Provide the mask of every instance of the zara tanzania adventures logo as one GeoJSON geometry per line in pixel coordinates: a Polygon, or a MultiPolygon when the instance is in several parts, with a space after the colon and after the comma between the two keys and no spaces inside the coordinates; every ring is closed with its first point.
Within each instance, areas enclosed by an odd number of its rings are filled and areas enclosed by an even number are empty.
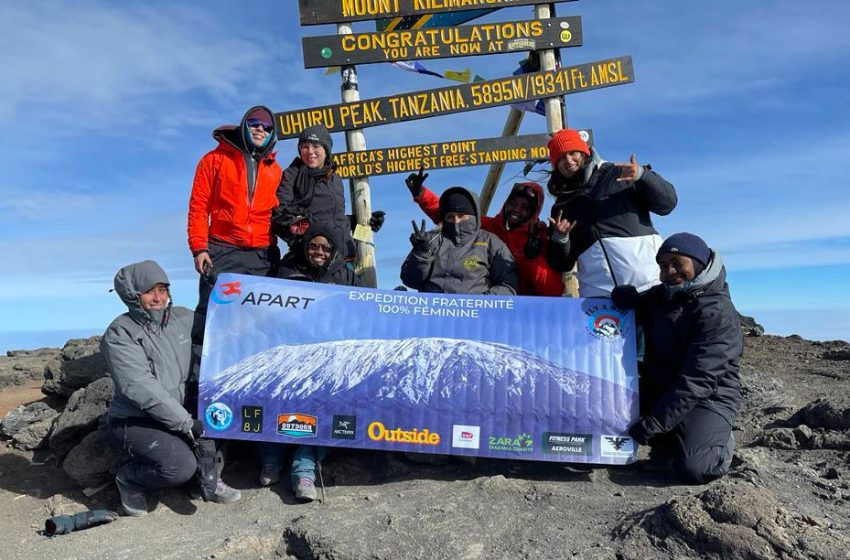
{"type": "Polygon", "coordinates": [[[228,429],[231,425],[234,418],[233,413],[229,406],[220,402],[210,404],[206,409],[205,414],[205,419],[208,426],[217,431],[223,431],[228,429]]]}
{"type": "Polygon", "coordinates": [[[229,282],[216,286],[214,290],[211,293],[211,299],[218,304],[229,304],[236,300],[241,294],[241,281],[235,281],[233,282],[229,282]]]}
{"type": "Polygon", "coordinates": [[[599,305],[590,308],[585,312],[588,317],[587,330],[594,336],[598,338],[607,338],[622,337],[624,334],[623,330],[624,315],[612,307],[605,305],[599,305]]]}

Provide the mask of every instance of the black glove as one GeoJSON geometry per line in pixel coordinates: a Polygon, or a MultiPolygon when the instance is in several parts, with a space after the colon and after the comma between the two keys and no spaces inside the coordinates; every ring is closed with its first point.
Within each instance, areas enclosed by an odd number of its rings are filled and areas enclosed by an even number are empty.
{"type": "Polygon", "coordinates": [[[80,530],[117,520],[119,515],[115,512],[104,510],[91,510],[78,513],[74,515],[55,516],[46,520],[44,533],[48,536],[66,534],[76,530],[80,530]]]}
{"type": "Polygon", "coordinates": [[[202,437],[204,432],[204,425],[202,421],[198,419],[195,419],[191,427],[191,432],[192,436],[196,439],[202,437]]]}
{"type": "Polygon", "coordinates": [[[425,220],[423,219],[421,223],[421,228],[418,228],[416,222],[412,219],[413,231],[410,237],[411,246],[412,244],[415,253],[428,253],[430,250],[430,239],[427,233],[425,220]]]}
{"type": "Polygon", "coordinates": [[[647,445],[650,438],[642,419],[634,423],[629,429],[629,435],[633,440],[639,444],[643,445],[647,445]]]}
{"type": "Polygon", "coordinates": [[[621,286],[616,286],[611,293],[611,298],[614,305],[619,308],[625,310],[630,310],[635,308],[639,300],[639,294],[636,288],[630,285],[623,285],[621,286]]]}
{"type": "Polygon", "coordinates": [[[529,224],[528,233],[528,238],[524,247],[524,255],[530,260],[536,259],[540,254],[542,250],[542,241],[540,235],[541,222],[538,221],[537,223],[529,224]]]}
{"type": "Polygon", "coordinates": [[[381,228],[385,220],[385,211],[374,211],[369,221],[369,225],[373,232],[378,232],[381,228]]]}
{"type": "Polygon", "coordinates": [[[424,166],[419,169],[418,174],[412,173],[405,179],[405,183],[414,198],[419,198],[422,194],[425,180],[430,175],[426,173],[424,175],[424,166]]]}

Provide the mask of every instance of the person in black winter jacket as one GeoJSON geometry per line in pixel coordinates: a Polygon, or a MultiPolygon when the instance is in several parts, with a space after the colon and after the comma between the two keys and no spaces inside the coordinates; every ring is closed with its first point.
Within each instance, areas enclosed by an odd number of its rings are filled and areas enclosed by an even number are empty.
{"type": "MultiPolygon", "coordinates": [[[[276,193],[280,205],[272,212],[272,230],[291,247],[311,224],[323,224],[333,229],[335,237],[345,243],[340,248],[344,259],[354,259],[355,251],[351,233],[355,225],[353,217],[345,214],[345,198],[342,180],[335,172],[332,155],[333,140],[327,128],[320,124],[302,130],[298,140],[298,155],[284,171],[276,193]]],[[[385,213],[381,211],[372,212],[369,225],[375,233],[383,226],[385,213]]]]}
{"type": "MultiPolygon", "coordinates": [[[[351,265],[343,260],[340,249],[342,242],[336,237],[334,229],[322,224],[313,224],[293,245],[289,252],[281,260],[278,277],[284,279],[350,286],[359,286],[360,282],[351,265]]],[[[296,447],[290,472],[290,481],[295,497],[306,502],[316,500],[315,480],[317,465],[326,455],[326,448],[300,445],[296,447]]],[[[283,459],[283,446],[275,443],[263,442],[258,447],[261,462],[260,485],[266,486],[276,483],[280,478],[283,459]]]]}
{"type": "Polygon", "coordinates": [[[575,129],[563,129],[555,134],[548,144],[552,169],[548,190],[556,199],[551,212],[551,234],[546,257],[551,267],[564,273],[577,264],[580,297],[607,297],[615,286],[632,285],[642,292],[659,283],[654,259],[662,240],[652,225],[650,214],[667,215],[676,207],[677,199],[674,187],[648,166],[639,165],[632,154],[629,163],[615,164],[603,161],[595,149],[590,149],[575,129]]]}
{"type": "Polygon", "coordinates": [[[657,256],[662,284],[640,295],[634,286],[620,286],[611,293],[614,304],[622,308],[635,307],[638,324],[644,328],[646,347],[640,378],[641,418],[628,431],[637,443],[651,445],[650,467],[672,467],[686,482],[702,484],[723,476],[728,471],[734,449],[733,424],[742,401],[739,365],[743,344],[739,315],[730,298],[724,265],[719,254],[708,247],[702,239],[689,233],[679,233],[668,238],[660,248],[657,256]]]}

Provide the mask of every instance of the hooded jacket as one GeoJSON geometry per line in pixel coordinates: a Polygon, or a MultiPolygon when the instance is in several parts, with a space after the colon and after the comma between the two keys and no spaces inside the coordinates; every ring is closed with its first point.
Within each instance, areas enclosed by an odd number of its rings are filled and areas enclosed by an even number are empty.
{"type": "MultiPolygon", "coordinates": [[[[343,241],[343,257],[350,256],[350,246],[354,244],[351,238],[351,221],[345,210],[345,196],[342,180],[334,171],[332,166],[327,165],[320,169],[313,170],[307,167],[300,158],[296,157],[284,172],[277,190],[278,208],[274,211],[272,219],[275,233],[290,244],[296,240],[289,231],[289,226],[300,218],[306,218],[310,224],[323,224],[333,229],[335,237],[343,241]]],[[[327,154],[329,162],[333,155],[327,154]]]]}
{"type": "Polygon", "coordinates": [[[553,217],[561,210],[566,219],[579,222],[566,238],[554,235],[550,240],[547,256],[550,264],[555,270],[567,272],[577,263],[580,297],[608,297],[615,286],[632,284],[640,293],[659,283],[655,257],[662,241],[651,221],[650,214],[667,215],[676,207],[677,199],[674,187],[646,165],[637,180],[618,182],[621,172],[616,165],[602,160],[596,150],[591,149],[592,156],[581,175],[574,180],[565,179],[555,168],[548,184],[549,192],[557,197],[552,209],[553,217]]]}
{"type": "Polygon", "coordinates": [[[477,196],[462,187],[452,187],[443,192],[443,197],[459,191],[471,199],[475,212],[474,219],[461,222],[457,225],[444,222],[440,231],[428,232],[429,248],[423,253],[413,249],[402,265],[401,278],[405,285],[422,292],[438,293],[512,295],[516,294],[518,279],[516,263],[508,247],[495,235],[481,229],[480,204],[477,196]]]}
{"type": "Polygon", "coordinates": [[[723,261],[713,250],[712,257],[706,268],[687,285],[680,287],[658,285],[641,295],[636,311],[639,324],[644,328],[646,347],[640,385],[642,403],[651,407],[644,411],[641,422],[649,437],[671,432],[694,407],[703,407],[719,413],[732,425],[742,402],[739,364],[743,346],[743,338],[739,316],[730,298],[723,261]]]}
{"type": "Polygon", "coordinates": [[[227,125],[219,127],[213,132],[213,138],[219,142],[216,148],[203,156],[198,165],[189,202],[188,223],[188,237],[190,250],[194,256],[206,250],[211,239],[242,248],[262,248],[277,244],[271,232],[271,212],[278,204],[276,190],[282,176],[282,169],[275,159],[274,147],[276,142],[275,132],[270,133],[270,140],[262,148],[255,148],[247,138],[247,116],[259,109],[268,112],[269,121],[274,122],[273,114],[267,107],[255,106],[246,112],[239,126],[227,125]]]}
{"type": "MultiPolygon", "coordinates": [[[[507,202],[512,195],[508,196],[498,215],[481,217],[481,229],[492,233],[505,243],[516,261],[519,277],[518,295],[561,296],[564,292],[564,286],[561,275],[549,265],[545,256],[547,251],[549,240],[545,223],[540,222],[539,218],[544,202],[543,188],[535,182],[517,183],[512,190],[531,188],[536,192],[537,207],[527,221],[510,227],[505,214],[507,202]],[[529,259],[524,252],[532,231],[538,236],[541,249],[540,253],[535,259],[529,259]]],[[[422,194],[414,199],[425,213],[436,223],[440,222],[439,207],[439,198],[430,190],[423,187],[422,194]]]]}
{"type": "Polygon", "coordinates": [[[171,431],[186,432],[192,427],[193,418],[182,406],[192,362],[191,335],[194,313],[186,308],[168,306],[164,311],[153,313],[142,309],[139,296],[158,283],[169,284],[168,278],[160,266],[151,260],[123,267],[116,275],[114,281],[115,290],[129,311],[117,317],[106,330],[101,341],[101,348],[114,383],[115,393],[108,412],[109,420],[121,420],[135,418],[153,419],[171,431]]]}
{"type": "Polygon", "coordinates": [[[283,258],[280,264],[278,277],[284,279],[309,281],[320,283],[353,286],[360,286],[360,280],[349,263],[345,262],[339,249],[340,241],[334,237],[334,230],[322,224],[317,224],[311,226],[300,239],[295,242],[290,250],[283,258]],[[311,240],[318,236],[322,236],[329,240],[333,248],[326,264],[321,267],[314,266],[310,261],[307,254],[307,246],[311,240]]]}

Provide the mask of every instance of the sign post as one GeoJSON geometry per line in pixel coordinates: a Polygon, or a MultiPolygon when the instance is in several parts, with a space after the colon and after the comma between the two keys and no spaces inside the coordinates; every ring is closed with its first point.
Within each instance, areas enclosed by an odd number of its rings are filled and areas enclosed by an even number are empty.
{"type": "MultiPolygon", "coordinates": [[[[357,251],[356,271],[360,274],[362,285],[366,287],[377,287],[377,277],[375,263],[375,246],[373,240],[373,233],[368,223],[372,214],[370,188],[368,176],[351,177],[349,184],[352,210],[357,225],[354,234],[357,251]]],[[[360,98],[356,67],[351,65],[341,68],[342,83],[341,90],[342,99],[344,103],[358,103],[360,98]]],[[[365,135],[361,129],[351,129],[346,132],[346,139],[347,149],[352,152],[364,151],[366,147],[365,135]]],[[[337,24],[338,35],[352,34],[352,30],[350,24],[337,24]]]]}

